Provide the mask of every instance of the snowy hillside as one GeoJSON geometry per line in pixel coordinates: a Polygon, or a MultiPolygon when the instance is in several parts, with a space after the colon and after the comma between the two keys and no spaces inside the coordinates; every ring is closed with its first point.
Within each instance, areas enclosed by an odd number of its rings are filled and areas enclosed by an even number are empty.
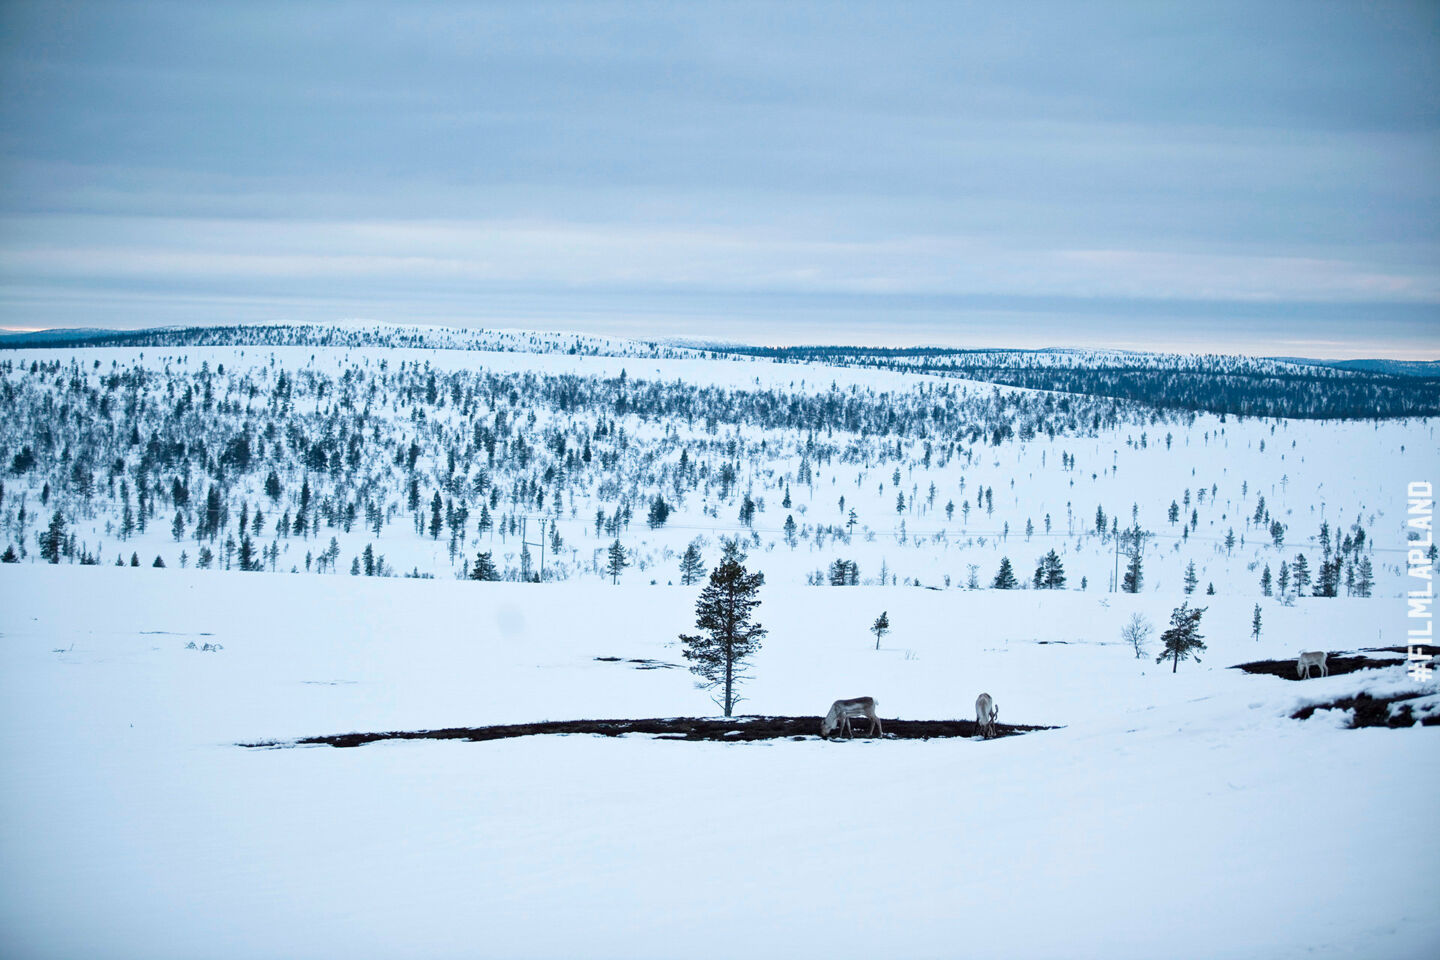
{"type": "Polygon", "coordinates": [[[0,536],[17,559],[43,563],[44,541],[59,514],[58,560],[235,569],[239,565],[276,571],[464,577],[484,551],[503,578],[599,579],[616,540],[627,554],[626,580],[680,582],[680,560],[691,545],[713,563],[721,537],[741,536],[774,582],[824,584],[841,568],[857,583],[988,588],[1007,558],[1022,589],[1051,550],[1063,567],[1065,589],[1109,590],[1138,554],[1142,589],[1178,593],[1193,565],[1194,589],[1256,597],[1275,595],[1312,592],[1327,562],[1335,564],[1335,593],[1395,596],[1404,585],[1404,482],[1440,474],[1433,420],[1320,422],[1228,417],[1157,409],[1114,399],[1037,392],[885,370],[694,358],[640,360],[567,354],[397,349],[193,347],[182,350],[87,349],[13,351],[0,356],[0,386],[11,414],[1,425],[0,536]]]}
{"type": "Polygon", "coordinates": [[[0,347],[65,347],[88,346],[181,347],[230,346],[376,347],[396,349],[475,350],[490,352],[551,353],[587,356],[662,357],[693,356],[697,351],[674,345],[589,334],[404,324],[354,320],[320,324],[279,322],[226,325],[163,327],[134,330],[54,330],[0,335],[0,347]]]}

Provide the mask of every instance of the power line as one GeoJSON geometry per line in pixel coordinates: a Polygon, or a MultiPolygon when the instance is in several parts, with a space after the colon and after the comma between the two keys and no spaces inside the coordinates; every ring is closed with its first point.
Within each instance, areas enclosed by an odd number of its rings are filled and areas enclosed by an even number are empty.
{"type": "MultiPolygon", "coordinates": [[[[665,529],[711,533],[732,533],[784,536],[784,527],[750,526],[739,524],[667,523],[656,529],[665,529]]],[[[905,534],[907,539],[944,536],[948,541],[964,538],[984,537],[1007,541],[1009,536],[1024,536],[1013,530],[1007,532],[1002,529],[973,530],[966,528],[956,531],[949,527],[943,528],[911,529],[907,527],[905,534]]],[[[1211,543],[1223,543],[1226,537],[1193,534],[1188,536],[1145,530],[1146,539],[1211,543]]],[[[1097,538],[1101,535],[1088,530],[1076,533],[1065,533],[1054,531],[1047,533],[1033,532],[1027,539],[1046,539],[1056,541],[1097,538]]],[[[553,522],[579,525],[587,529],[593,527],[593,522],[577,517],[567,518],[550,515],[514,514],[515,520],[522,522],[528,518],[553,522]]],[[[1366,552],[1408,553],[1409,547],[1380,547],[1367,544],[1366,552]]],[[[900,535],[898,531],[885,532],[867,529],[867,533],[877,538],[898,539],[900,535]]],[[[1296,552],[1315,547],[1296,547],[1296,552]]],[[[1123,538],[1127,532],[1122,530],[1117,538],[1123,538]]],[[[843,528],[845,524],[823,526],[843,528]]],[[[1106,539],[1118,536],[1106,533],[1106,539]]],[[[1284,551],[1286,547],[1272,548],[1284,551]]]]}

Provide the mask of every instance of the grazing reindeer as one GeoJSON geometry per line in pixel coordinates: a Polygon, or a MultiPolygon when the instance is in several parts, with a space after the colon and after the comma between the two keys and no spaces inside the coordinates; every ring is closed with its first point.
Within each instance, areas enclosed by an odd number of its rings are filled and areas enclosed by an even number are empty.
{"type": "Polygon", "coordinates": [[[983,739],[987,739],[996,736],[996,721],[998,717],[998,706],[990,694],[982,692],[977,698],[976,705],[977,724],[983,739]]]}
{"type": "Polygon", "coordinates": [[[878,729],[883,738],[883,727],[876,711],[876,700],[869,696],[835,701],[822,722],[821,734],[823,738],[828,738],[838,727],[843,729],[847,735],[853,737],[850,721],[851,717],[865,716],[870,720],[870,726],[866,736],[873,736],[878,729]]]}
{"type": "Polygon", "coordinates": [[[1301,652],[1297,661],[1297,676],[1302,679],[1310,678],[1310,666],[1318,667],[1321,677],[1329,676],[1326,660],[1326,653],[1322,651],[1311,651],[1309,652],[1301,652]]]}

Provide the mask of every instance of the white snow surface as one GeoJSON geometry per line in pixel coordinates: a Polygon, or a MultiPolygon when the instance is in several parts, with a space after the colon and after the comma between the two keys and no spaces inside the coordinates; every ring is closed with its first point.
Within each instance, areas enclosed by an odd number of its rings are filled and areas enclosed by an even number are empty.
{"type": "Polygon", "coordinates": [[[0,952],[7,957],[173,958],[534,957],[1433,957],[1440,953],[1434,798],[1440,788],[1440,729],[1347,729],[1335,710],[1289,720],[1296,707],[1356,692],[1415,688],[1399,668],[1296,682],[1226,668],[1242,661],[1372,645],[1377,621],[1404,616],[1400,599],[1302,599],[1289,607],[1267,603],[1261,640],[1249,637],[1253,596],[1206,596],[1204,662],[1159,666],[1119,643],[1119,626],[1136,610],[1162,627],[1177,596],[766,585],[757,617],[771,630],[743,688],[745,713],[816,715],[838,696],[875,695],[885,718],[968,718],[982,689],[997,698],[1002,722],[1064,726],[1001,740],[703,743],[574,735],[470,742],[392,741],[359,747],[245,748],[237,743],[354,731],[412,730],[521,721],[714,714],[715,707],[683,668],[642,671],[600,655],[683,663],[675,636],[692,628],[696,588],[578,582],[538,585],[16,564],[0,568],[0,952]],[[878,651],[866,627],[883,608],[893,625],[878,651]]]}

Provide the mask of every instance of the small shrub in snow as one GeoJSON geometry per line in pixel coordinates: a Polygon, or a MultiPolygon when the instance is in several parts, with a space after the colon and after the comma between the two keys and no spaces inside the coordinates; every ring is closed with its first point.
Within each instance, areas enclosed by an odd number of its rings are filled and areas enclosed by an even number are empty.
{"type": "Polygon", "coordinates": [[[1150,637],[1153,633],[1153,626],[1142,614],[1134,613],[1122,629],[1121,633],[1123,641],[1131,645],[1137,658],[1142,658],[1146,653],[1145,648],[1150,637]]]}

